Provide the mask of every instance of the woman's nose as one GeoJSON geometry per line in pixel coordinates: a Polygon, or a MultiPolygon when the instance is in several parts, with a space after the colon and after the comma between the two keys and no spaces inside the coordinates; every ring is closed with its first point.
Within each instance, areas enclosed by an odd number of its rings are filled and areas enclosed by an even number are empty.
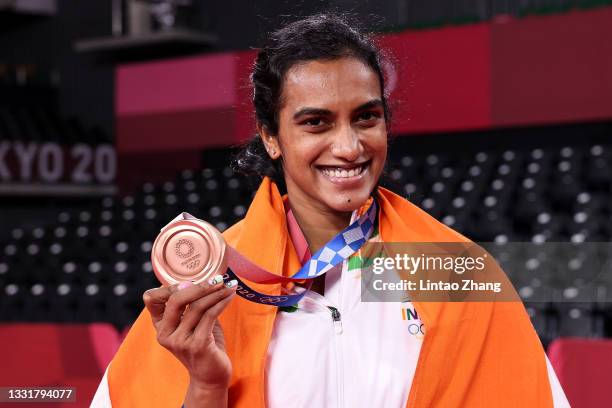
{"type": "Polygon", "coordinates": [[[350,126],[345,127],[341,127],[338,132],[334,135],[331,147],[331,151],[334,156],[349,161],[354,161],[358,159],[361,153],[362,148],[359,136],[350,126]]]}

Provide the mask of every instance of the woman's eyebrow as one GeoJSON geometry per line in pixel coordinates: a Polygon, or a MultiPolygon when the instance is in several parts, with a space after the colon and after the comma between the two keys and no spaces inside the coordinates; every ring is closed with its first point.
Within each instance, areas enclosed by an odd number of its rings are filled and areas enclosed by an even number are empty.
{"type": "MultiPolygon", "coordinates": [[[[299,117],[307,115],[318,116],[328,116],[333,115],[331,111],[327,109],[319,108],[306,107],[299,110],[293,115],[293,119],[295,120],[299,119],[299,117]]],[[[369,109],[382,107],[383,103],[381,99],[373,99],[361,105],[354,109],[354,111],[360,111],[369,109]]]]}
{"type": "Polygon", "coordinates": [[[361,111],[374,108],[378,108],[383,107],[383,103],[381,99],[373,99],[361,105],[354,109],[354,111],[361,111]]]}
{"type": "Polygon", "coordinates": [[[302,116],[308,115],[327,116],[331,115],[332,113],[331,111],[327,109],[317,108],[305,107],[296,112],[293,116],[294,121],[295,120],[302,116]]]}

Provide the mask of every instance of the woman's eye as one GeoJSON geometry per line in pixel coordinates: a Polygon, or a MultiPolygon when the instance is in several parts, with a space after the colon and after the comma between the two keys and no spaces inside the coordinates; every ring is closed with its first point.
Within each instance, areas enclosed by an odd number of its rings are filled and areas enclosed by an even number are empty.
{"type": "Polygon", "coordinates": [[[302,124],[313,127],[316,127],[320,126],[324,124],[321,118],[312,118],[304,121],[302,124]]]}
{"type": "Polygon", "coordinates": [[[368,122],[380,118],[380,114],[377,112],[369,111],[365,111],[367,112],[362,112],[358,117],[358,121],[364,121],[368,122]]]}

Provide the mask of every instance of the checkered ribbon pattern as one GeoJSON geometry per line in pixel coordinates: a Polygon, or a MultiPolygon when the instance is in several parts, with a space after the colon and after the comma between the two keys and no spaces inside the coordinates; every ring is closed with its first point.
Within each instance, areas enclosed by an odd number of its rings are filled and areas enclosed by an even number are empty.
{"type": "MultiPolygon", "coordinates": [[[[312,256],[296,273],[286,280],[292,281],[303,280],[307,282],[306,288],[296,288],[295,292],[281,295],[268,295],[257,292],[244,283],[239,276],[243,275],[248,276],[248,271],[241,273],[230,261],[228,270],[224,276],[224,282],[234,279],[238,280],[237,294],[246,299],[253,302],[272,305],[280,307],[296,305],[304,295],[314,279],[324,274],[333,268],[341,265],[347,259],[356,252],[366,243],[373,233],[377,210],[376,202],[373,198],[367,210],[356,220],[334,237],[312,256]]],[[[243,258],[240,269],[258,268],[243,258]]]]}

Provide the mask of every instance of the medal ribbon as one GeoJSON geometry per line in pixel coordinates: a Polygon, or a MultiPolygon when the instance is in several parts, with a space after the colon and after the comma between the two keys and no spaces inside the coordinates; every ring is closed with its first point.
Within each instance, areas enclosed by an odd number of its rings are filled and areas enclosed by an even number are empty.
{"type": "Polygon", "coordinates": [[[343,262],[360,249],[373,233],[374,225],[378,207],[373,199],[367,210],[356,220],[330,240],[320,249],[294,274],[290,277],[284,277],[270,272],[254,264],[229,245],[226,248],[228,259],[228,268],[224,276],[224,282],[235,278],[238,282],[237,291],[238,295],[252,302],[277,306],[290,306],[298,303],[312,284],[314,278],[321,276],[332,269],[341,266],[343,262]],[[242,279],[261,284],[283,284],[306,281],[307,286],[291,293],[279,295],[266,295],[254,290],[244,283],[242,279]]]}

